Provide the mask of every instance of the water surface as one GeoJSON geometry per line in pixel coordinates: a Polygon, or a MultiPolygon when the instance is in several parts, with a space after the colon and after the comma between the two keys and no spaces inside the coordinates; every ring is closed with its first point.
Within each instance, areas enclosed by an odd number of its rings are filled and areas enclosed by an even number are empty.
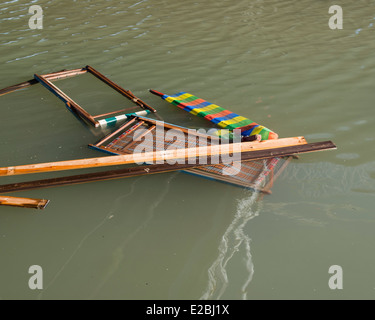
{"type": "MultiPolygon", "coordinates": [[[[262,196],[251,191],[177,172],[150,176],[15,193],[11,195],[51,199],[49,207],[44,212],[8,207],[0,207],[0,299],[363,299],[373,299],[375,294],[374,219],[375,168],[373,103],[374,99],[375,3],[371,1],[341,1],[344,13],[343,30],[331,30],[328,25],[330,1],[278,1],[274,0],[242,1],[130,1],[13,1],[0,3],[0,88],[31,79],[33,75],[90,65],[156,108],[160,116],[166,121],[194,128],[209,128],[209,124],[170,105],[147,91],[151,88],[170,94],[187,91],[265,125],[284,137],[304,135],[309,142],[332,140],[338,147],[337,151],[307,154],[292,162],[274,185],[272,195],[262,196]],[[32,291],[28,286],[28,267],[39,264],[44,270],[44,289],[32,291]],[[330,265],[340,265],[344,271],[344,290],[331,290],[328,286],[330,265]],[[34,3],[43,7],[43,29],[30,30],[28,8],[34,3]]],[[[0,165],[4,166],[100,156],[86,146],[104,136],[105,132],[86,128],[65,108],[64,104],[42,86],[36,86],[0,98],[0,165]]],[[[93,114],[114,110],[123,100],[103,86],[84,76],[58,83],[93,114]]],[[[17,178],[2,178],[3,183],[21,180],[17,178]]]]}

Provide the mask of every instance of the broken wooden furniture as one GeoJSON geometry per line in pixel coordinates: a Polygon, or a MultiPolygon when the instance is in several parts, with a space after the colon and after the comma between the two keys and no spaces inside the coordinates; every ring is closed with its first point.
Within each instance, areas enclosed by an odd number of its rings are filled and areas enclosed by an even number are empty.
{"type": "MultiPolygon", "coordinates": [[[[205,118],[225,129],[239,129],[243,137],[261,136],[263,141],[223,144],[220,134],[216,136],[208,135],[183,127],[143,117],[141,117],[157,111],[138,98],[130,91],[122,88],[90,66],[78,69],[66,70],[43,75],[34,74],[34,79],[0,90],[1,95],[40,83],[62,100],[75,115],[96,128],[116,124],[122,120],[127,121],[98,142],[89,146],[94,149],[112,155],[106,157],[83,159],[0,168],[0,176],[79,169],[129,164],[147,164],[107,171],[8,184],[0,186],[1,193],[88,182],[167,172],[179,170],[202,177],[268,193],[275,180],[281,173],[295,154],[332,149],[337,147],[330,141],[309,143],[302,137],[298,137],[279,139],[276,133],[248,119],[187,93],[168,96],[154,90],[150,90],[167,101],[191,113],[205,118]],[[86,73],[91,74],[133,102],[136,106],[129,109],[123,109],[92,116],[52,82],[86,73]],[[224,155],[234,160],[226,161],[224,155]],[[140,111],[132,112],[135,108],[140,108],[140,111]]],[[[47,206],[48,200],[8,197],[2,202],[0,196],[0,204],[40,208],[47,206]]]]}
{"type": "Polygon", "coordinates": [[[17,183],[0,186],[0,193],[47,187],[143,175],[181,170],[201,176],[236,185],[260,190],[264,192],[270,192],[269,188],[288,162],[279,162],[278,159],[288,157],[295,154],[323,150],[334,149],[335,145],[331,141],[308,144],[303,137],[288,138],[273,140],[236,143],[224,145],[217,144],[218,138],[170,124],[142,117],[133,117],[132,119],[94,145],[89,145],[93,148],[114,155],[105,157],[73,160],[39,164],[0,168],[0,176],[78,169],[126,164],[143,163],[154,163],[151,164],[103,172],[17,183]],[[235,174],[225,174],[225,170],[230,170],[233,165],[230,159],[225,162],[222,155],[240,153],[240,162],[239,171],[235,174]],[[139,147],[153,151],[137,153],[139,147]],[[168,163],[168,160],[177,160],[174,164],[168,163]],[[174,135],[170,135],[172,128],[174,135]]]}
{"type": "MultiPolygon", "coordinates": [[[[95,144],[90,145],[90,147],[107,153],[120,155],[123,154],[132,154],[140,145],[155,150],[168,150],[172,146],[177,148],[200,147],[205,147],[217,144],[221,140],[217,137],[199,133],[189,129],[163,122],[142,117],[133,117],[133,119],[123,125],[111,134],[95,144]],[[172,142],[168,137],[168,132],[174,131],[178,133],[172,142]],[[145,136],[150,134],[152,138],[141,140],[142,136],[137,136],[143,130],[145,136]]],[[[230,169],[232,165],[226,164],[214,164],[207,166],[203,166],[201,161],[199,166],[182,171],[195,175],[247,188],[260,189],[260,179],[268,179],[268,173],[275,168],[280,159],[270,160],[272,159],[265,160],[249,159],[245,162],[245,154],[241,153],[241,170],[235,175],[223,174],[230,169]]],[[[276,143],[279,147],[283,145],[297,143],[306,143],[302,137],[298,138],[288,138],[292,140],[281,140],[276,143]]],[[[247,144],[254,146],[268,148],[272,148],[272,141],[271,140],[261,144],[256,142],[247,144]]],[[[256,157],[254,153],[250,155],[256,157]]],[[[254,148],[251,152],[255,152],[254,148]]]]}
{"type": "Polygon", "coordinates": [[[132,115],[146,115],[150,113],[156,113],[155,109],[134,95],[130,90],[126,90],[121,87],[92,67],[87,65],[88,66],[82,68],[69,70],[64,70],[52,73],[42,75],[34,74],[34,79],[18,84],[0,90],[0,95],[2,95],[31,86],[35,84],[40,83],[64,102],[67,108],[87,123],[96,127],[114,125],[119,121],[125,120],[132,115]],[[92,115],[88,112],[54,84],[53,81],[59,80],[83,74],[90,73],[91,74],[116,91],[134,103],[141,110],[134,112],[134,108],[128,108],[97,115],[92,115]]]}

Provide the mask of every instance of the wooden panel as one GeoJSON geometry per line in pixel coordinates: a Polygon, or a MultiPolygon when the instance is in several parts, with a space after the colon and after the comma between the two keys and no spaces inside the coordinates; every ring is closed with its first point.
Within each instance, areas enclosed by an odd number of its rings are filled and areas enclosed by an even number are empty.
{"type": "Polygon", "coordinates": [[[30,86],[38,83],[38,81],[36,79],[32,79],[21,83],[4,88],[0,90],[0,96],[18,90],[23,89],[30,86]]]}

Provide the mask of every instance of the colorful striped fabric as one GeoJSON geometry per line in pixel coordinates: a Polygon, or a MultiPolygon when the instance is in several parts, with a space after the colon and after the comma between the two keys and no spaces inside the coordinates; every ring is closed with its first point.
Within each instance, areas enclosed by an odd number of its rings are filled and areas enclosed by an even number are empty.
{"type": "Polygon", "coordinates": [[[116,125],[117,122],[128,119],[128,117],[135,115],[136,116],[145,116],[152,112],[149,110],[141,110],[143,111],[133,112],[135,113],[124,114],[109,118],[105,119],[102,119],[98,121],[99,125],[103,127],[108,126],[112,126],[116,125]]]}
{"type": "Polygon", "coordinates": [[[206,101],[186,92],[182,92],[172,95],[163,94],[154,90],[149,90],[153,93],[160,96],[168,102],[190,113],[204,118],[216,124],[220,127],[232,131],[235,129],[241,129],[241,136],[246,136],[261,135],[262,140],[277,139],[278,135],[269,129],[256,123],[249,119],[227,110],[215,104],[206,101]]]}

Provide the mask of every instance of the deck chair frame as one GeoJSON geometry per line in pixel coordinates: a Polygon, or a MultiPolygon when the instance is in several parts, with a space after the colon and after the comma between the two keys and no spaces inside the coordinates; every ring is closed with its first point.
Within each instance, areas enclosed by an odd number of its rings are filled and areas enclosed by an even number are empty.
{"type": "Polygon", "coordinates": [[[64,70],[42,75],[34,74],[34,79],[12,86],[0,90],[0,96],[16,90],[22,89],[35,84],[40,83],[64,102],[67,108],[87,123],[95,127],[111,125],[115,125],[118,121],[127,119],[131,115],[146,115],[150,113],[155,113],[157,109],[155,109],[134,95],[130,90],[126,90],[118,85],[95,69],[89,65],[78,69],[64,70]],[[133,107],[97,115],[92,115],[60,89],[52,81],[68,78],[87,73],[91,74],[116,91],[133,102],[137,106],[133,107]],[[141,111],[134,112],[134,108],[140,108],[141,111]]]}

